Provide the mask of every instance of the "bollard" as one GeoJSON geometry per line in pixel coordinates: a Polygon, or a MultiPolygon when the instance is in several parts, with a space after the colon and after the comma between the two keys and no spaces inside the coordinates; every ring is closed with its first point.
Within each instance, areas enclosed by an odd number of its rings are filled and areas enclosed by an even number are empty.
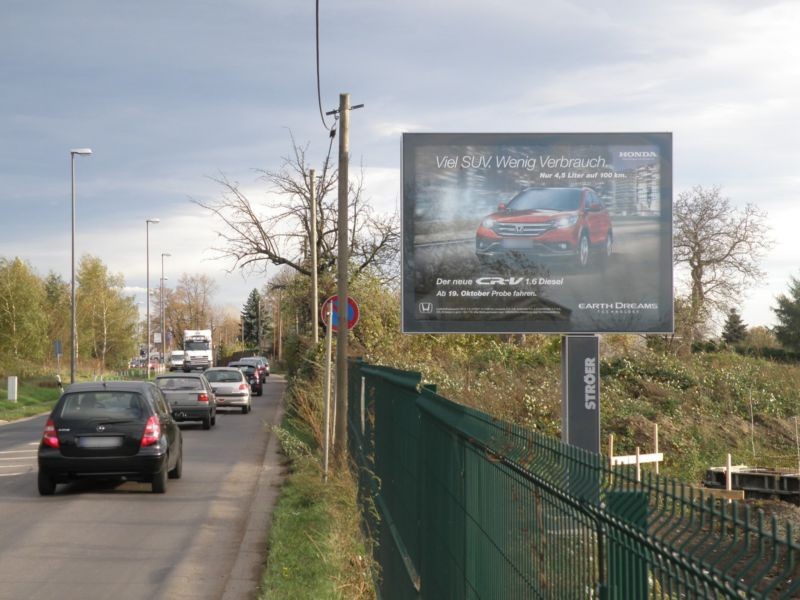
{"type": "Polygon", "coordinates": [[[8,376],[8,392],[7,397],[9,402],[17,402],[18,390],[18,381],[17,376],[8,376]]]}

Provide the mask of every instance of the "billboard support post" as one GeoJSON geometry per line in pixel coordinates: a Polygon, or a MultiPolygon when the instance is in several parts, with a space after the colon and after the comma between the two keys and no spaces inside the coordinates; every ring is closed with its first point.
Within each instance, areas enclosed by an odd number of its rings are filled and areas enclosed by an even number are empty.
{"type": "MultiPolygon", "coordinates": [[[[599,365],[599,335],[567,335],[561,337],[562,424],[562,442],[596,454],[600,454],[600,388],[599,365]]],[[[572,463],[565,465],[565,484],[574,494],[591,502],[598,502],[602,475],[598,472],[587,471],[572,463]]]]}
{"type": "Polygon", "coordinates": [[[561,337],[562,427],[562,441],[566,443],[594,453],[600,453],[600,386],[599,363],[599,337],[595,335],[569,335],[561,337]]]}

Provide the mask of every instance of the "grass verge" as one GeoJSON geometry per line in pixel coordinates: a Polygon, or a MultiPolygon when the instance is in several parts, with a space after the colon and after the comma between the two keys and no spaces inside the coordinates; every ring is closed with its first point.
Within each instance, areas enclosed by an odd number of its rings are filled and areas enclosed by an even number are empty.
{"type": "Polygon", "coordinates": [[[8,401],[7,386],[3,386],[0,390],[0,421],[10,421],[50,411],[59,397],[60,389],[56,387],[52,377],[48,378],[32,378],[20,379],[18,386],[17,402],[8,401]]]}
{"type": "Polygon", "coordinates": [[[371,562],[364,545],[359,526],[360,513],[356,500],[356,484],[349,472],[331,475],[325,484],[319,459],[312,455],[307,446],[290,428],[275,428],[284,451],[290,457],[292,471],[285,481],[273,518],[266,569],[263,576],[259,598],[264,600],[327,599],[365,600],[375,598],[370,572],[371,562]]]}

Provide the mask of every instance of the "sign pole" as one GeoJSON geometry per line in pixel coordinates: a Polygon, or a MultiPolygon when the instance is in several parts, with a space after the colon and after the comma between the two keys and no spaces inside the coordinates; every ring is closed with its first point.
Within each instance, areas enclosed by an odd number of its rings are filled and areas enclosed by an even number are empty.
{"type": "Polygon", "coordinates": [[[327,482],[329,461],[330,435],[330,403],[331,381],[331,371],[332,321],[331,309],[328,305],[324,319],[326,325],[325,348],[325,370],[323,382],[324,424],[324,463],[323,467],[324,477],[324,481],[327,482]]]}

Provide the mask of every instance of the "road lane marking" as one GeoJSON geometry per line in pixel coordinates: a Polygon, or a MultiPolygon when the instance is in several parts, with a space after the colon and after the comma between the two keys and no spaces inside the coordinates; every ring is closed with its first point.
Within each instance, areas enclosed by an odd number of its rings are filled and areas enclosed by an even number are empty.
{"type": "Polygon", "coordinates": [[[25,450],[14,450],[0,451],[0,454],[24,453],[29,453],[32,451],[29,449],[25,450]]]}
{"type": "Polygon", "coordinates": [[[26,474],[22,472],[18,472],[20,473],[14,473],[0,474],[0,477],[14,476],[26,474]]]}
{"type": "Polygon", "coordinates": [[[30,455],[28,456],[21,456],[5,458],[0,458],[0,461],[12,461],[26,459],[35,459],[37,455],[30,455]]]}
{"type": "Polygon", "coordinates": [[[19,464],[17,465],[0,465],[0,468],[23,468],[28,467],[33,465],[25,464],[19,464]]]}

